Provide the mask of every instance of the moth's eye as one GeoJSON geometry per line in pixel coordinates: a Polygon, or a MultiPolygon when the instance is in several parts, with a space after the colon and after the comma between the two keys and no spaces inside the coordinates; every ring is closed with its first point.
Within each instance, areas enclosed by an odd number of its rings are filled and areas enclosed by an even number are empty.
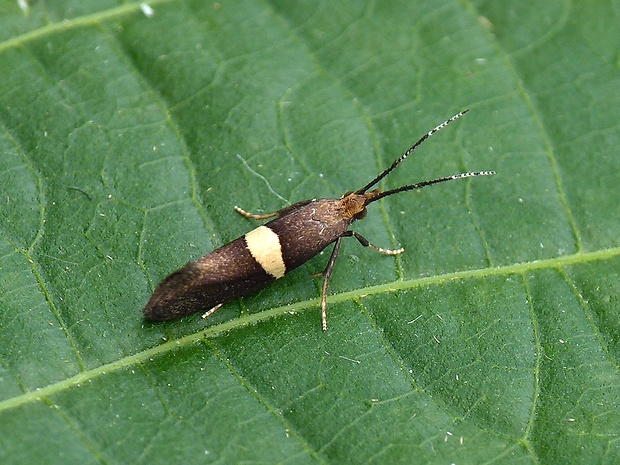
{"type": "Polygon", "coordinates": [[[367,215],[367,210],[365,207],[364,209],[355,215],[354,214],[354,219],[356,220],[360,220],[364,219],[367,215]]]}

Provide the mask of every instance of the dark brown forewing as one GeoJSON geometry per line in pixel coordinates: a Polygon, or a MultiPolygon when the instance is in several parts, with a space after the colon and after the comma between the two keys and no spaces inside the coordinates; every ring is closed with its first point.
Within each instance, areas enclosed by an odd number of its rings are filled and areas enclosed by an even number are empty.
{"type": "Polygon", "coordinates": [[[230,243],[193,262],[187,264],[164,279],[157,287],[143,310],[144,315],[148,320],[161,321],[175,319],[192,313],[208,310],[217,305],[254,292],[275,280],[272,276],[267,274],[253,258],[245,245],[245,238],[241,237],[230,243]]]}

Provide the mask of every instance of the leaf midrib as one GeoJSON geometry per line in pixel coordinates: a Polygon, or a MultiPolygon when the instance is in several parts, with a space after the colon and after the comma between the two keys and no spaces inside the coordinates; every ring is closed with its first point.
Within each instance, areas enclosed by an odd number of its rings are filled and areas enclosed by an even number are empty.
{"type": "MultiPolygon", "coordinates": [[[[0,402],[0,412],[19,407],[30,402],[34,402],[82,384],[103,375],[145,362],[169,351],[189,346],[204,339],[267,320],[280,315],[295,313],[311,308],[318,308],[320,298],[301,301],[251,314],[246,314],[238,318],[225,322],[142,351],[137,353],[83,372],[49,385],[0,402]]],[[[357,289],[329,296],[328,302],[332,304],[359,299],[371,295],[410,289],[424,286],[441,284],[450,281],[473,278],[481,278],[514,274],[519,275],[535,270],[544,269],[559,269],[571,265],[588,263],[620,256],[620,247],[587,253],[579,253],[555,258],[496,267],[475,269],[426,277],[387,283],[357,289]]]]}
{"type": "MultiPolygon", "coordinates": [[[[85,26],[92,26],[109,19],[131,14],[140,11],[142,7],[140,3],[130,3],[113,8],[110,8],[96,13],[78,16],[49,24],[0,42],[0,53],[12,48],[16,49],[27,43],[58,32],[85,26]]],[[[152,7],[155,5],[165,3],[171,3],[170,0],[151,0],[148,4],[152,7]]]]}

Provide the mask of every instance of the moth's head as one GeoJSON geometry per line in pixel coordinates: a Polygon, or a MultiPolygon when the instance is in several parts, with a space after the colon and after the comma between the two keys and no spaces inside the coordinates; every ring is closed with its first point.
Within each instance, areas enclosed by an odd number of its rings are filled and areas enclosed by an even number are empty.
{"type": "Polygon", "coordinates": [[[377,198],[382,192],[379,188],[362,194],[355,192],[346,192],[341,199],[343,209],[343,213],[347,218],[351,218],[354,220],[360,220],[365,218],[367,214],[366,206],[377,198]]]}

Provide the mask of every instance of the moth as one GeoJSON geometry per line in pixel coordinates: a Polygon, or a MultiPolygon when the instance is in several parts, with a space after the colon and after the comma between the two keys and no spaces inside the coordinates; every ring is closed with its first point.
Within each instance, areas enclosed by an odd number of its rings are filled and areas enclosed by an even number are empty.
{"type": "Polygon", "coordinates": [[[402,253],[404,249],[384,249],[372,244],[360,234],[349,229],[352,223],[365,217],[368,205],[388,196],[448,181],[495,174],[495,171],[472,171],[407,185],[385,191],[374,187],[432,135],[465,114],[466,109],[437,126],[423,136],[380,174],[360,189],[346,193],[340,198],[327,198],[304,200],[270,214],[255,215],[235,206],[236,211],[246,217],[256,219],[275,219],[249,232],[243,236],[182,267],[168,276],[158,285],[143,310],[144,317],[149,320],[162,321],[174,319],[208,309],[204,316],[208,317],[228,301],[253,293],[305,263],[330,245],[334,244],[330,258],[324,271],[321,302],[322,329],[327,330],[327,297],[329,280],[344,237],[355,237],[363,247],[370,247],[382,254],[395,255],[402,253]]]}

